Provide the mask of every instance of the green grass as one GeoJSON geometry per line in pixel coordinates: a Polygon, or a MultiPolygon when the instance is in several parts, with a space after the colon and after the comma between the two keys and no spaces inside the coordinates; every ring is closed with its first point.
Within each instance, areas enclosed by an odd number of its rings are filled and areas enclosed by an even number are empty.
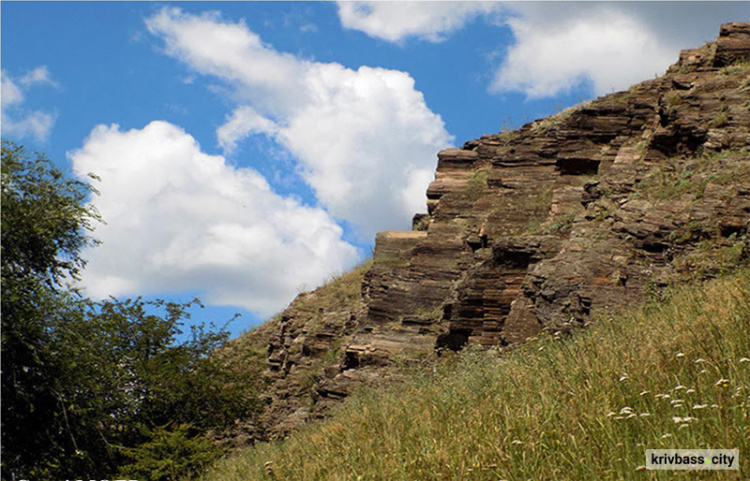
{"type": "Polygon", "coordinates": [[[740,448],[742,472],[719,473],[721,479],[748,479],[750,447],[750,268],[722,279],[677,290],[667,299],[622,316],[602,320],[587,330],[568,336],[550,334],[505,352],[468,350],[460,355],[445,359],[431,372],[415,372],[409,380],[388,390],[364,389],[347,400],[330,420],[308,426],[284,441],[260,444],[219,462],[203,479],[227,481],[254,479],[301,480],[433,480],[441,479],[576,480],[667,479],[715,479],[717,472],[643,471],[646,448],[740,448]]]}
{"type": "Polygon", "coordinates": [[[674,157],[666,160],[642,181],[638,185],[635,194],[644,195],[653,201],[677,199],[684,194],[691,194],[694,200],[702,197],[708,184],[712,183],[720,185],[735,184],[743,185],[750,181],[750,167],[747,162],[748,150],[742,149],[738,151],[702,152],[690,157],[674,157]]]}
{"type": "Polygon", "coordinates": [[[481,198],[487,186],[487,180],[492,170],[492,166],[485,166],[475,170],[473,176],[467,183],[465,187],[457,192],[456,193],[460,198],[472,201],[472,202],[481,198]]]}

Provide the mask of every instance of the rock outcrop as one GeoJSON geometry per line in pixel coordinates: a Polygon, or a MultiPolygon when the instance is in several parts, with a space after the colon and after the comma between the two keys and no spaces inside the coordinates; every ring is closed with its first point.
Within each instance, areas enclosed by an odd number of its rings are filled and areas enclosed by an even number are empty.
{"type": "Polygon", "coordinates": [[[468,344],[502,346],[523,341],[544,329],[569,330],[605,317],[609,311],[643,301],[649,294],[689,279],[714,276],[748,259],[750,218],[750,23],[723,24],[717,41],[700,48],[681,52],[679,61],[663,76],[530,123],[515,131],[489,135],[439,153],[435,179],[427,190],[427,214],[416,214],[411,232],[386,232],[378,234],[372,263],[312,293],[303,294],[283,313],[269,347],[268,423],[280,434],[310,417],[324,412],[329,403],[345,396],[354,384],[395,376],[402,365],[422,361],[447,350],[459,350],[468,344]],[[348,293],[342,297],[330,294],[340,288],[348,293]]]}

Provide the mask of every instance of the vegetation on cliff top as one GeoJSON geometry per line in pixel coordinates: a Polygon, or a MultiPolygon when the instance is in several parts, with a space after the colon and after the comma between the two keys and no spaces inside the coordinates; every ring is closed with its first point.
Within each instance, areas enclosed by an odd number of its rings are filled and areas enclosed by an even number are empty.
{"type": "MultiPolygon", "coordinates": [[[[638,311],[614,317],[572,337],[549,335],[502,353],[470,350],[440,363],[432,373],[415,372],[409,381],[387,390],[364,389],[356,393],[327,421],[306,427],[284,441],[256,445],[218,463],[203,479],[227,481],[245,479],[323,479],[565,479],[578,480],[631,479],[644,470],[646,448],[739,448],[742,453],[750,453],[750,269],[746,267],[722,279],[676,289],[659,302],[651,302],[638,311]]],[[[650,479],[673,478],[676,472],[649,472],[650,479]]],[[[729,473],[729,479],[739,479],[743,472],[729,473]]]]}

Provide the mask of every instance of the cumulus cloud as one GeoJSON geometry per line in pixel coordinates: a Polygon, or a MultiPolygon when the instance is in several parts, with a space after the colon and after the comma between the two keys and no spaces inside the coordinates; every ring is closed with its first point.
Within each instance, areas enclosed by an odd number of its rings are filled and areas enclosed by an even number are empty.
{"type": "Polygon", "coordinates": [[[203,153],[194,138],[175,125],[156,120],[142,129],[121,131],[117,125],[96,126],[80,149],[67,153],[79,178],[92,171],[101,178],[97,186],[101,193],[92,200],[107,224],[100,225],[94,234],[103,244],[82,254],[89,261],[81,282],[91,297],[98,298],[110,295],[163,294],[186,291],[199,292],[209,303],[242,306],[264,317],[279,310],[304,286],[308,288],[318,285],[335,273],[349,269],[359,258],[355,248],[342,240],[342,230],[324,210],[300,205],[297,201],[275,194],[261,175],[253,169],[230,167],[223,157],[203,153]]]}
{"type": "Polygon", "coordinates": [[[389,2],[367,1],[360,2],[338,1],[338,16],[343,27],[361,31],[372,37],[394,42],[401,42],[407,38],[415,37],[434,42],[444,41],[448,34],[463,27],[466,23],[478,16],[498,12],[502,5],[497,2],[424,2],[415,1],[405,2],[389,2]]]}
{"type": "Polygon", "coordinates": [[[676,60],[680,49],[699,45],[716,37],[720,23],[748,20],[747,5],[741,2],[436,2],[429,1],[396,2],[339,2],[338,14],[343,27],[361,31],[372,37],[400,44],[409,37],[440,41],[475,17],[484,16],[499,26],[504,25],[511,29],[516,41],[502,52],[502,64],[495,69],[489,89],[493,92],[521,91],[531,98],[548,97],[563,93],[583,83],[590,84],[597,95],[624,88],[662,72],[676,60]]]}
{"type": "Polygon", "coordinates": [[[56,114],[39,110],[30,110],[23,108],[22,104],[25,100],[25,92],[37,84],[48,84],[57,87],[57,83],[52,80],[46,66],[40,66],[28,72],[20,78],[15,80],[3,70],[1,74],[1,83],[2,127],[3,135],[20,139],[32,137],[41,143],[48,138],[57,118],[56,114]]]}
{"type": "Polygon", "coordinates": [[[513,14],[505,18],[515,37],[515,43],[508,48],[506,57],[497,70],[490,88],[494,91],[520,91],[533,98],[551,96],[568,91],[583,82],[591,83],[595,94],[599,95],[626,88],[630,85],[662,73],[677,60],[680,49],[701,46],[704,42],[716,38],[720,23],[746,20],[748,16],[747,6],[741,2],[614,2],[610,3],[580,2],[521,2],[508,5],[513,14]]]}
{"type": "Polygon", "coordinates": [[[496,73],[491,87],[493,91],[513,90],[522,91],[532,98],[553,96],[568,91],[582,82],[590,81],[597,96],[613,90],[620,90],[663,71],[676,59],[675,54],[661,42],[657,35],[635,19],[621,12],[610,9],[589,9],[583,15],[565,18],[557,17],[554,22],[540,22],[538,17],[531,16],[509,19],[508,23],[514,32],[516,43],[509,49],[506,60],[496,73]]]}
{"type": "Polygon", "coordinates": [[[243,23],[224,22],[217,14],[190,15],[175,8],[165,8],[147,20],[148,30],[164,40],[166,53],[181,60],[197,73],[218,77],[231,85],[236,109],[217,133],[220,144],[229,152],[243,137],[261,132],[272,137],[296,157],[302,177],[314,190],[318,200],[332,215],[350,222],[364,239],[371,239],[376,231],[407,227],[411,215],[424,209],[424,192],[435,168],[437,151],[452,142],[441,118],[427,107],[422,93],[416,90],[414,79],[406,72],[364,66],[354,70],[335,63],[314,62],[277,51],[265,43],[243,23]]]}

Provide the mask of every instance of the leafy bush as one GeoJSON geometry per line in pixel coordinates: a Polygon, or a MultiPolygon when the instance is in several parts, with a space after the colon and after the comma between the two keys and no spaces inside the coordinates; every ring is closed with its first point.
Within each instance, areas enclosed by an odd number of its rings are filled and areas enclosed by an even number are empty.
{"type": "Polygon", "coordinates": [[[207,440],[197,436],[210,430],[224,428],[239,418],[251,418],[259,411],[254,374],[231,369],[212,353],[227,339],[226,329],[194,327],[188,339],[183,341],[181,327],[195,303],[112,299],[94,303],[63,284],[66,278],[75,278],[86,262],[78,255],[83,247],[95,242],[85,234],[99,217],[84,201],[92,189],[81,181],[69,180],[42,155],[32,154],[6,141],[2,146],[2,479],[107,479],[130,459],[125,453],[135,453],[140,464],[165,445],[174,447],[169,459],[169,476],[175,476],[179,469],[194,469],[208,458],[207,440]],[[182,428],[164,432],[160,425],[192,426],[189,434],[182,428]]]}
{"type": "Polygon", "coordinates": [[[172,429],[168,427],[159,427],[147,432],[150,440],[141,444],[135,448],[127,450],[126,455],[133,462],[122,467],[119,477],[123,479],[137,479],[141,481],[173,481],[183,478],[187,474],[199,471],[214,461],[221,455],[221,451],[207,439],[199,435],[191,435],[192,429],[187,425],[179,425],[172,429]]]}

